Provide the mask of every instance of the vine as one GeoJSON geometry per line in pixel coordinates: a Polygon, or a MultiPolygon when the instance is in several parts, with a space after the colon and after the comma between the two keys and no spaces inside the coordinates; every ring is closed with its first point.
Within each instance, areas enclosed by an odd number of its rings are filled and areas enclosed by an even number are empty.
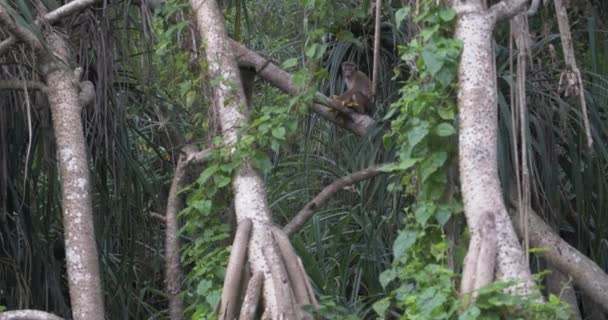
{"type": "MultiPolygon", "coordinates": [[[[497,282],[481,289],[475,305],[463,311],[455,285],[456,274],[448,266],[448,243],[445,231],[446,223],[464,211],[451,177],[451,170],[456,160],[456,76],[462,43],[451,38],[456,17],[454,10],[435,6],[433,1],[421,1],[412,13],[406,6],[395,14],[398,26],[409,14],[414,15],[413,21],[420,27],[420,32],[406,45],[401,47],[402,53],[401,58],[411,71],[410,77],[400,91],[400,99],[391,105],[385,119],[390,121],[391,129],[384,137],[385,148],[396,147],[399,162],[388,170],[402,174],[401,183],[389,185],[390,190],[401,190],[416,199],[415,204],[406,209],[406,221],[393,245],[393,266],[380,275],[380,281],[383,287],[389,290],[388,295],[375,303],[373,308],[380,317],[399,314],[401,319],[568,319],[569,313],[554,295],[546,305],[528,297],[518,297],[507,295],[504,290],[510,283],[497,282]]],[[[461,235],[456,250],[457,264],[461,266],[466,248],[466,235],[461,235]]]]}

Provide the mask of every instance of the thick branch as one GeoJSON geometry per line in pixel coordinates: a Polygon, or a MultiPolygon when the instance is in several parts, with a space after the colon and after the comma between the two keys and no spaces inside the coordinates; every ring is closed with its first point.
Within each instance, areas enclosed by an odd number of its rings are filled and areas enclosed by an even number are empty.
{"type": "Polygon", "coordinates": [[[21,90],[25,89],[32,90],[39,90],[43,92],[47,92],[47,87],[43,82],[32,80],[25,81],[23,80],[0,80],[0,90],[21,90]]]}
{"type": "MultiPolygon", "coordinates": [[[[267,81],[272,85],[289,94],[294,95],[300,93],[299,89],[294,86],[291,75],[270,61],[264,58],[235,41],[231,40],[232,49],[235,53],[236,58],[240,65],[254,68],[259,76],[267,81]]],[[[341,108],[329,98],[319,93],[315,97],[316,103],[312,104],[312,109],[323,118],[338,124],[352,131],[359,136],[365,135],[375,124],[374,120],[370,117],[364,114],[355,113],[347,108],[341,108]],[[325,105],[330,105],[331,107],[349,115],[350,121],[343,122],[336,118],[338,115],[325,105]]]]}
{"type": "Polygon", "coordinates": [[[524,10],[528,0],[503,0],[489,8],[489,13],[495,23],[502,20],[510,19],[524,10]]]}
{"type": "Polygon", "coordinates": [[[333,195],[347,186],[357,183],[357,182],[371,178],[383,172],[382,169],[386,164],[382,165],[376,165],[340,178],[336,180],[326,187],[312,200],[301,209],[298,213],[282,230],[290,237],[294,234],[314,215],[315,211],[325,204],[333,195]]]}
{"type": "MultiPolygon", "coordinates": [[[[608,275],[591,260],[566,242],[558,235],[530,208],[528,211],[528,218],[530,243],[534,247],[541,247],[547,249],[541,254],[548,262],[563,273],[572,277],[575,284],[585,292],[590,298],[603,307],[605,311],[608,311],[608,275]]],[[[514,226],[521,238],[523,231],[523,226],[519,214],[519,210],[511,210],[514,226]]]]}
{"type": "Polygon", "coordinates": [[[249,240],[252,228],[252,221],[249,219],[243,219],[238,225],[233,245],[230,256],[223,287],[219,319],[221,320],[226,319],[234,319],[239,297],[242,272],[248,248],[249,240]]]}
{"type": "Polygon", "coordinates": [[[0,320],[63,320],[63,318],[50,313],[44,311],[34,310],[15,310],[13,311],[7,311],[0,313],[0,320]]]}

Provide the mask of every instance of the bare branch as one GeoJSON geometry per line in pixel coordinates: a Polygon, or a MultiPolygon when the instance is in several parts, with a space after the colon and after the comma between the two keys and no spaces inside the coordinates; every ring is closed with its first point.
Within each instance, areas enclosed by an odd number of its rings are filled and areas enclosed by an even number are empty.
{"type": "Polygon", "coordinates": [[[488,9],[488,13],[493,19],[494,23],[503,20],[510,19],[524,10],[528,0],[503,0],[495,4],[488,9]]]}
{"type": "Polygon", "coordinates": [[[256,272],[250,280],[248,284],[245,296],[242,305],[239,320],[251,320],[255,319],[258,304],[260,303],[260,299],[262,290],[262,286],[264,278],[262,272],[256,272]]]}
{"type": "Polygon", "coordinates": [[[78,12],[85,9],[90,6],[98,2],[101,2],[101,0],[74,0],[44,15],[44,19],[49,23],[54,23],[67,16],[78,12]]]}
{"type": "Polygon", "coordinates": [[[46,85],[42,82],[34,80],[0,80],[0,90],[22,90],[26,89],[31,90],[39,90],[43,92],[47,91],[46,85]]]}
{"type": "Polygon", "coordinates": [[[235,316],[236,308],[238,304],[240,284],[241,284],[242,269],[245,262],[252,226],[252,221],[249,219],[243,219],[238,225],[230,256],[228,265],[226,271],[222,293],[219,320],[229,319],[232,320],[235,316]]]}
{"type": "Polygon", "coordinates": [[[19,310],[7,311],[0,313],[0,320],[63,320],[63,318],[47,312],[38,310],[29,310],[23,309],[25,310],[19,310]]]}
{"type": "Polygon", "coordinates": [[[340,178],[336,180],[326,187],[312,200],[301,209],[298,213],[282,230],[290,237],[294,234],[314,215],[315,211],[325,204],[333,195],[347,186],[357,183],[357,182],[371,178],[381,173],[385,173],[381,169],[388,164],[383,164],[370,167],[340,178]]]}

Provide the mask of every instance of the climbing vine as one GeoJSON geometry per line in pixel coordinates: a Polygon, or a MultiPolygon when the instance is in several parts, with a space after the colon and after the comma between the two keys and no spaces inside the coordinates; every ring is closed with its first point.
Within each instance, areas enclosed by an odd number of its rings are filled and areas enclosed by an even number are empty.
{"type": "MultiPolygon", "coordinates": [[[[406,219],[403,227],[393,245],[393,265],[379,276],[383,287],[388,290],[388,295],[374,304],[374,309],[379,316],[386,317],[390,314],[399,314],[401,319],[522,319],[567,319],[569,315],[565,307],[553,296],[547,304],[538,303],[536,299],[506,295],[504,289],[513,284],[497,282],[480,290],[477,303],[463,311],[455,287],[457,275],[448,265],[448,243],[445,231],[448,221],[460,217],[463,211],[454,180],[456,157],[456,80],[458,60],[463,44],[451,37],[456,17],[454,10],[435,6],[433,1],[423,1],[413,10],[404,7],[395,14],[398,25],[409,15],[420,28],[420,32],[406,45],[401,47],[401,58],[411,71],[410,77],[400,91],[400,99],[392,105],[384,119],[390,121],[392,129],[383,137],[386,148],[396,147],[399,162],[388,170],[402,174],[401,183],[390,185],[390,189],[396,189],[414,197],[417,201],[410,207],[406,208],[406,219]]],[[[467,232],[455,236],[460,239],[453,253],[457,266],[461,266],[465,251],[467,232]]]]}

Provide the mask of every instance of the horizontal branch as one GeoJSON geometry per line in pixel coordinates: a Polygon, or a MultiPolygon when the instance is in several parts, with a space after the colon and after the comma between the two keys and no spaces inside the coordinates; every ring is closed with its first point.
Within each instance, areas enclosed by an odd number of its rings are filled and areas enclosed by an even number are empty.
{"type": "Polygon", "coordinates": [[[39,90],[43,92],[47,92],[47,88],[45,84],[39,81],[33,80],[19,80],[14,79],[10,80],[0,80],[0,90],[22,90],[26,89],[31,90],[39,90]]]}
{"type": "MultiPolygon", "coordinates": [[[[236,58],[240,66],[253,67],[258,75],[272,85],[285,92],[292,95],[300,94],[300,90],[293,84],[293,80],[290,74],[267,59],[262,57],[255,52],[243,46],[235,41],[231,41],[236,58]]],[[[367,115],[354,112],[336,103],[332,100],[318,92],[315,97],[315,102],[311,108],[324,119],[333,122],[350,130],[360,136],[365,135],[371,128],[375,126],[375,121],[367,115]],[[338,118],[338,114],[332,111],[332,108],[340,111],[348,115],[347,121],[342,121],[338,118]]]]}
{"type": "Polygon", "coordinates": [[[60,317],[48,312],[37,310],[26,309],[22,310],[5,311],[0,314],[0,320],[64,320],[60,317]]]}
{"type": "Polygon", "coordinates": [[[507,20],[524,11],[526,5],[528,1],[526,0],[503,0],[493,5],[489,9],[489,13],[495,23],[502,20],[507,20]]]}
{"type": "Polygon", "coordinates": [[[382,168],[389,164],[382,164],[373,166],[351,174],[337,179],[329,185],[324,188],[318,195],[301,209],[298,213],[282,230],[290,237],[302,228],[305,223],[311,218],[318,209],[322,206],[336,193],[344,188],[344,187],[352,185],[360,181],[372,178],[381,173],[383,173],[382,168]]]}

